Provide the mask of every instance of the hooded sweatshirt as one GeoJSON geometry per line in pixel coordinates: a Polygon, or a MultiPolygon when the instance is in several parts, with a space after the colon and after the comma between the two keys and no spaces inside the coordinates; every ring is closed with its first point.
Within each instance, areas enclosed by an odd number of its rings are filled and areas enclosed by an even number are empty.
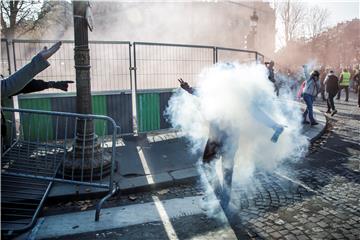
{"type": "Polygon", "coordinates": [[[330,72],[326,77],[324,81],[325,89],[325,91],[331,94],[335,95],[338,91],[339,89],[338,78],[335,74],[330,72]]]}
{"type": "Polygon", "coordinates": [[[320,90],[320,83],[317,79],[316,82],[313,76],[309,76],[311,77],[307,79],[309,80],[306,80],[303,92],[304,94],[308,94],[315,97],[318,93],[320,90]]]}

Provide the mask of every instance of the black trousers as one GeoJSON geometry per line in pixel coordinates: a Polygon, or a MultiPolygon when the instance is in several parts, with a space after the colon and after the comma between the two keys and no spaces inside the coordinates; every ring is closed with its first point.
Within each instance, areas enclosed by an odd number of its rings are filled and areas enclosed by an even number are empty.
{"type": "Polygon", "coordinates": [[[343,89],[345,89],[346,96],[345,101],[348,101],[349,97],[349,86],[340,86],[340,88],[337,95],[337,99],[340,99],[341,95],[342,88],[343,89]]]}
{"type": "Polygon", "coordinates": [[[335,94],[333,93],[328,93],[327,103],[328,109],[329,112],[331,110],[329,109],[335,110],[334,99],[335,95],[336,97],[336,92],[335,94]]]}

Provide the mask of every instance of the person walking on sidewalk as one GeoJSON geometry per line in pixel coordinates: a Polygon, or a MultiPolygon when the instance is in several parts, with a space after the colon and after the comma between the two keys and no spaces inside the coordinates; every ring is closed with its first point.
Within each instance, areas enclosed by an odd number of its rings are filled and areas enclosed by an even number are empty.
{"type": "Polygon", "coordinates": [[[341,90],[344,89],[345,89],[346,96],[345,101],[348,102],[349,96],[349,88],[351,75],[347,68],[344,68],[340,76],[339,82],[340,88],[337,95],[337,100],[339,100],[341,96],[341,90]]]}
{"type": "Polygon", "coordinates": [[[305,124],[317,125],[319,123],[314,119],[313,114],[313,103],[316,97],[320,90],[320,86],[319,79],[320,73],[316,70],[311,73],[310,77],[306,80],[302,96],[306,104],[306,108],[304,112],[303,113],[303,119],[302,123],[305,124]],[[307,114],[309,117],[310,122],[308,121],[307,120],[307,114]]]}
{"type": "Polygon", "coordinates": [[[334,116],[337,112],[337,110],[335,108],[334,102],[334,98],[338,92],[339,91],[339,87],[338,83],[339,81],[337,76],[335,75],[333,70],[330,70],[329,74],[326,77],[324,81],[325,89],[327,96],[327,106],[328,108],[326,113],[331,113],[331,116],[334,116]]]}

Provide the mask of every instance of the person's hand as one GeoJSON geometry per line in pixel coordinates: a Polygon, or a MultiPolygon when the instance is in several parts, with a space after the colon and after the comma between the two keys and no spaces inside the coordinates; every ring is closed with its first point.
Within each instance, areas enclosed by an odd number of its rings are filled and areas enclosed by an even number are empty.
{"type": "Polygon", "coordinates": [[[68,91],[68,88],[69,84],[74,83],[74,81],[56,81],[58,82],[53,82],[52,87],[58,89],[59,89],[63,91],[68,91]]]}
{"type": "Polygon", "coordinates": [[[182,88],[187,91],[190,89],[191,89],[191,88],[187,82],[186,82],[181,78],[178,79],[178,80],[180,84],[181,88],[182,88]]]}
{"type": "Polygon", "coordinates": [[[42,59],[46,60],[51,57],[51,56],[57,52],[62,44],[62,43],[63,42],[59,41],[49,48],[49,49],[45,46],[42,51],[39,52],[39,54],[44,58],[42,59]]]}

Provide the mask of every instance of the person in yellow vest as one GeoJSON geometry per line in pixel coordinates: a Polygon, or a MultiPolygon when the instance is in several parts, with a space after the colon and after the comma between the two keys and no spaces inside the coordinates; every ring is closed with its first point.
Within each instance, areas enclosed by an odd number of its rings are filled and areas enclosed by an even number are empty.
{"type": "Polygon", "coordinates": [[[337,93],[337,98],[339,101],[341,94],[341,90],[344,89],[345,89],[346,94],[346,98],[345,101],[347,102],[349,98],[349,91],[350,79],[351,75],[347,68],[344,68],[341,74],[340,73],[339,84],[340,88],[338,94],[337,93]]]}

